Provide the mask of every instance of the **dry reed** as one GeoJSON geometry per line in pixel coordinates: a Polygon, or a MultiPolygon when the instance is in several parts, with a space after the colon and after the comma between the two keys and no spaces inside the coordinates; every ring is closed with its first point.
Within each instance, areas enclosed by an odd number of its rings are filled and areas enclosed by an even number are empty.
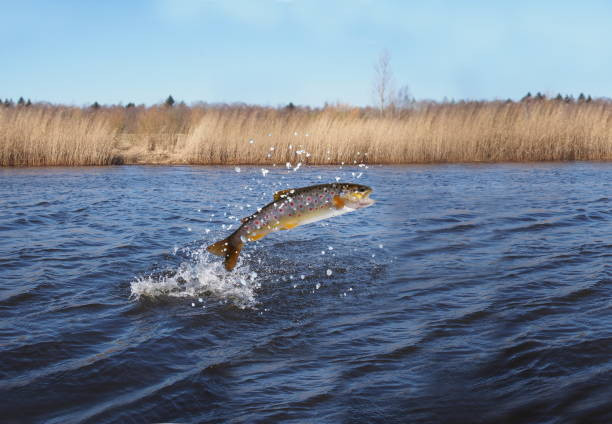
{"type": "Polygon", "coordinates": [[[96,110],[45,106],[0,108],[0,166],[74,165],[104,165],[112,163],[239,164],[295,164],[299,162],[312,164],[367,163],[399,164],[407,163],[590,160],[612,160],[612,104],[602,101],[576,103],[550,100],[521,102],[477,102],[416,104],[410,109],[389,111],[381,117],[375,110],[337,106],[314,110],[234,106],[219,107],[187,106],[138,108],[109,107],[96,110]]]}
{"type": "Polygon", "coordinates": [[[12,109],[4,108],[0,113],[0,166],[38,166],[61,165],[73,166],[86,165],[102,165],[111,164],[113,160],[113,140],[115,131],[105,117],[97,116],[77,108],[20,108],[12,109]]]}

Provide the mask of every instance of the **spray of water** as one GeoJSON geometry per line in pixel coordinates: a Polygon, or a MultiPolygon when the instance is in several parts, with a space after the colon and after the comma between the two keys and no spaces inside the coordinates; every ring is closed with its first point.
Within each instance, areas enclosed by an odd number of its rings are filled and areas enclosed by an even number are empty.
{"type": "Polygon", "coordinates": [[[209,299],[217,299],[221,301],[231,303],[240,308],[253,308],[257,305],[256,296],[256,290],[261,287],[256,273],[250,271],[248,265],[239,266],[231,274],[225,271],[221,262],[212,258],[204,248],[198,248],[189,252],[189,260],[184,261],[175,269],[170,269],[162,273],[140,277],[131,283],[131,297],[136,300],[145,297],[152,298],[167,297],[178,297],[195,298],[203,296],[209,299]]]}

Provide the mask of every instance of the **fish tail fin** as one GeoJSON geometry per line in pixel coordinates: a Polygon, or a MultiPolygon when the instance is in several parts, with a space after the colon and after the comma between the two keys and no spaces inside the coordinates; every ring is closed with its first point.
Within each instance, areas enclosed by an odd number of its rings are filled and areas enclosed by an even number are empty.
{"type": "Polygon", "coordinates": [[[231,271],[235,267],[238,260],[243,243],[241,243],[236,246],[232,246],[225,257],[225,259],[224,264],[227,271],[231,271]]]}
{"type": "Polygon", "coordinates": [[[207,247],[207,250],[211,253],[225,258],[224,263],[226,270],[231,271],[235,266],[237,262],[243,243],[239,242],[234,242],[231,236],[227,238],[219,241],[207,247]]]}
{"type": "Polygon", "coordinates": [[[207,247],[207,251],[215,255],[224,257],[228,253],[230,244],[230,240],[231,239],[227,238],[214,243],[211,245],[207,247]]]}

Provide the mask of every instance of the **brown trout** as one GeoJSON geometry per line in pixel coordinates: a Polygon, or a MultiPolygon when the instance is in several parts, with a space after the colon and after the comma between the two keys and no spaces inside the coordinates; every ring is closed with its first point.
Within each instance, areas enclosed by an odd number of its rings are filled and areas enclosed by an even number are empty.
{"type": "Polygon", "coordinates": [[[241,220],[242,224],[236,231],[227,238],[211,245],[206,249],[212,253],[225,258],[224,263],[226,269],[230,271],[235,267],[242,247],[247,241],[256,241],[273,232],[280,230],[289,230],[299,226],[336,216],[372,205],[375,201],[368,196],[373,192],[371,188],[363,185],[347,183],[332,183],[279,191],[274,194],[274,201],[262,208],[252,215],[241,220]]]}

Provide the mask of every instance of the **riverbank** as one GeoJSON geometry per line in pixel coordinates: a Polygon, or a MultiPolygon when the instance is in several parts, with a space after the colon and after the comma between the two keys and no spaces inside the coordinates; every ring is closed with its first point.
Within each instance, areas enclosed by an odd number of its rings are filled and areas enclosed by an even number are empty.
{"type": "Polygon", "coordinates": [[[604,100],[585,102],[531,99],[519,102],[470,102],[448,103],[419,102],[402,109],[387,110],[382,113],[374,109],[334,106],[317,109],[289,107],[275,108],[236,105],[228,106],[122,106],[81,108],[40,104],[25,106],[0,107],[0,166],[71,166],[125,164],[255,164],[259,165],[368,163],[389,164],[425,163],[552,161],[575,160],[612,160],[612,103],[604,100]]]}

